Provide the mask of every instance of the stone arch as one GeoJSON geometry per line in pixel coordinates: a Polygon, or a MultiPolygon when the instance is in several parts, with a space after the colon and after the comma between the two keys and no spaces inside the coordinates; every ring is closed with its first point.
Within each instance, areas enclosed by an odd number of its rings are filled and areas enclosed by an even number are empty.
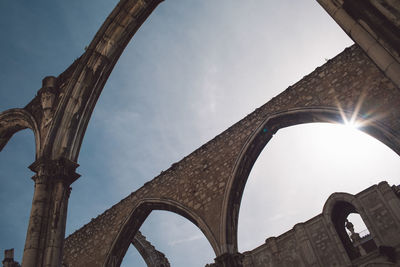
{"type": "Polygon", "coordinates": [[[347,193],[339,192],[341,193],[335,193],[331,194],[327,200],[324,205],[322,214],[326,219],[330,219],[330,217],[335,206],[337,202],[346,202],[352,205],[360,214],[360,215],[363,219],[367,217],[366,216],[361,205],[355,196],[351,194],[347,193]]]}
{"type": "Polygon", "coordinates": [[[173,200],[156,198],[144,198],[137,203],[123,224],[116,236],[109,250],[102,266],[106,267],[113,266],[120,266],[120,265],[131,242],[141,226],[148,216],[153,210],[163,210],[172,212],[182,216],[190,221],[200,229],[208,240],[217,256],[219,252],[218,242],[213,235],[211,230],[206,223],[200,216],[181,204],[173,200]]]}
{"type": "MultiPolygon", "coordinates": [[[[221,255],[224,251],[231,252],[237,250],[236,237],[238,213],[243,190],[249,173],[260,152],[275,132],[281,128],[297,124],[316,121],[340,121],[340,110],[326,107],[335,104],[331,96],[323,96],[319,90],[312,94],[299,93],[305,88],[299,88],[291,97],[302,100],[295,103],[282,102],[277,104],[284,112],[276,114],[276,109],[267,111],[258,118],[264,123],[250,123],[256,130],[249,129],[237,139],[244,142],[242,149],[232,150],[234,166],[226,164],[229,168],[229,176],[218,175],[225,179],[221,184],[225,193],[221,207],[222,214],[218,220],[221,224],[221,232],[214,229],[218,236],[214,237],[204,222],[197,216],[176,203],[170,201],[157,199],[153,202],[140,202],[121,226],[116,228],[117,237],[107,256],[107,260],[104,264],[111,266],[117,265],[125,252],[124,248],[126,236],[131,237],[140,226],[151,211],[155,209],[163,209],[170,210],[184,216],[199,226],[211,243],[217,255],[221,255]],[[300,106],[300,109],[290,109],[291,104],[300,106]],[[315,106],[311,109],[304,108],[305,106],[315,106]],[[222,247],[218,247],[215,238],[222,247]],[[323,106],[319,111],[317,105],[323,106]]],[[[51,165],[59,166],[60,158],[69,160],[74,168],[70,171],[76,180],[75,168],[80,148],[87,125],[96,102],[116,62],[133,35],[151,12],[162,0],[121,0],[104,23],[89,46],[86,52],[79,58],[71,71],[71,75],[65,83],[63,94],[49,129],[49,133],[43,141],[46,146],[45,155],[54,160],[51,165]]],[[[382,109],[390,107],[390,96],[378,97],[378,94],[389,94],[389,92],[376,90],[375,86],[379,89],[388,89],[374,83],[378,80],[368,75],[360,76],[362,69],[356,69],[349,75],[343,67],[342,61],[338,60],[337,65],[343,75],[332,79],[328,85],[323,83],[326,75],[324,71],[317,71],[313,77],[309,78],[308,88],[315,88],[335,93],[332,87],[344,89],[361,89],[366,83],[370,83],[369,93],[370,99],[384,99],[386,105],[382,109]],[[357,80],[364,78],[364,84],[357,82],[358,86],[351,82],[351,78],[345,76],[357,76],[357,80]],[[314,84],[323,84],[318,88],[314,84]],[[339,78],[340,84],[336,83],[339,78]]],[[[398,130],[395,135],[388,128],[375,122],[362,129],[386,144],[399,154],[399,143],[398,130]]],[[[0,142],[6,143],[15,131],[22,129],[20,124],[16,124],[14,130],[5,130],[0,142]]],[[[341,102],[353,104],[351,101],[355,94],[341,93],[341,102]]],[[[393,111],[391,119],[397,121],[391,125],[389,120],[386,124],[394,128],[398,127],[398,113],[393,111]]],[[[357,65],[350,59],[355,53],[347,53],[348,64],[352,66],[357,65]]],[[[359,66],[369,64],[364,60],[358,62],[359,66]]],[[[62,252],[61,245],[56,252],[62,252]]],[[[280,101],[286,97],[279,96],[280,101]]],[[[220,204],[218,198],[215,204],[220,204]]],[[[382,85],[386,82],[381,79],[382,85]]],[[[260,114],[254,114],[253,118],[260,114]]],[[[42,163],[38,162],[36,166],[42,163]]]]}
{"type": "MultiPolygon", "coordinates": [[[[229,179],[226,189],[223,202],[223,208],[220,229],[221,236],[220,239],[225,241],[226,247],[226,252],[233,253],[237,251],[237,241],[238,219],[241,200],[248,177],[253,166],[258,157],[268,142],[279,129],[300,124],[316,122],[339,123],[343,123],[344,117],[349,118],[353,116],[353,112],[347,111],[340,108],[328,107],[305,107],[303,108],[296,108],[285,111],[272,114],[264,120],[247,140],[236,160],[231,177],[229,179]]],[[[396,153],[400,155],[400,141],[390,128],[376,120],[370,119],[366,120],[363,113],[356,115],[356,119],[367,123],[358,129],[379,140],[390,148],[396,153]]]]}
{"type": "Polygon", "coordinates": [[[94,108],[105,84],[115,65],[125,48],[136,32],[143,23],[152,12],[163,0],[121,0],[113,10],[100,28],[82,56],[78,58],[70,71],[71,75],[66,83],[63,96],[59,103],[54,116],[56,120],[51,124],[49,132],[51,133],[46,141],[46,153],[50,153],[52,158],[64,157],[77,162],[80,149],[85,133],[88,124],[94,108]]]}
{"type": "Polygon", "coordinates": [[[24,109],[17,108],[13,109],[10,109],[0,113],[0,152],[4,148],[7,143],[16,132],[29,128],[33,131],[35,139],[36,157],[39,155],[41,146],[40,138],[40,134],[37,122],[32,114],[24,109]]]}
{"type": "Polygon", "coordinates": [[[134,233],[153,209],[171,210],[170,206],[158,208],[142,201],[152,198],[156,203],[173,200],[184,205],[177,213],[188,208],[200,216],[208,227],[201,228],[212,245],[217,256],[216,262],[230,266],[236,266],[231,262],[240,262],[240,256],[237,252],[237,225],[240,202],[248,175],[256,159],[275,132],[282,128],[302,123],[319,122],[343,122],[343,116],[350,118],[356,113],[359,120],[369,122],[360,129],[378,139],[400,155],[400,124],[398,124],[399,112],[397,105],[400,98],[400,91],[373,64],[357,46],[352,46],[333,59],[250,114],[240,121],[181,160],[125,199],[68,238],[65,243],[65,260],[76,266],[118,266],[134,233]],[[74,247],[82,244],[87,248],[85,252],[75,253],[74,247]],[[207,197],[197,198],[191,195],[202,190],[207,197]],[[179,192],[190,192],[189,197],[185,197],[179,192]],[[101,244],[101,252],[95,247],[101,244]],[[204,229],[209,229],[212,234],[208,234],[204,229]],[[107,233],[103,232],[106,224],[107,233]]]}

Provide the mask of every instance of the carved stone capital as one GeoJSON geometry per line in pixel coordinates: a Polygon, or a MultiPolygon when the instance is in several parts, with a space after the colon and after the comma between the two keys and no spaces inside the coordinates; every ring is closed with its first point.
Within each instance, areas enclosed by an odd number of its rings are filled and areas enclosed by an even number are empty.
{"type": "Polygon", "coordinates": [[[80,174],[76,173],[75,171],[79,164],[68,159],[62,158],[55,160],[48,159],[44,158],[40,158],[30,165],[29,167],[32,171],[36,173],[32,179],[37,183],[43,183],[47,182],[51,180],[61,180],[68,185],[70,185],[80,177],[80,174]]]}

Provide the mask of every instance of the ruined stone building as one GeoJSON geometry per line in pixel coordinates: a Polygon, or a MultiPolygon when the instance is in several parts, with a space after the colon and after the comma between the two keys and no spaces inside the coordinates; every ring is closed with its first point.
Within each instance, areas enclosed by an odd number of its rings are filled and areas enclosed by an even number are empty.
{"type": "Polygon", "coordinates": [[[306,222],[297,224],[289,231],[277,237],[268,238],[265,243],[251,251],[244,252],[243,267],[274,266],[394,266],[399,266],[400,262],[399,256],[400,244],[399,218],[400,204],[400,186],[391,187],[384,181],[355,195],[344,193],[335,193],[331,195],[324,205],[323,212],[306,222]],[[368,230],[362,235],[354,231],[352,223],[346,219],[350,213],[358,213],[363,218],[368,230]]]}
{"type": "MultiPolygon", "coordinates": [[[[84,134],[97,100],[120,55],[137,30],[162,0],[121,0],[105,21],[84,53],[57,77],[45,77],[36,97],[23,108],[10,109],[0,113],[0,150],[5,146],[14,133],[29,127],[35,135],[36,161],[29,167],[34,173],[35,188],[22,262],[22,267],[78,267],[119,266],[129,246],[134,244],[150,266],[169,266],[168,260],[137,231],[152,210],[166,210],[177,213],[194,223],[203,233],[211,245],[216,255],[214,266],[234,267],[239,266],[400,266],[400,209],[398,188],[381,183],[353,196],[345,193],[335,193],[327,200],[322,213],[306,222],[298,224],[291,230],[278,237],[267,239],[265,244],[249,252],[239,253],[237,243],[238,213],[246,181],[256,159],[273,135],[281,128],[309,122],[342,122],[343,114],[349,117],[354,115],[364,124],[360,129],[382,142],[400,155],[400,3],[396,0],[317,0],[320,4],[356,43],[208,142],[181,160],[65,239],[66,215],[71,184],[81,176],[75,172],[84,134]],[[358,235],[346,219],[350,213],[359,213],[367,226],[370,234],[367,238],[358,235]],[[346,233],[346,226],[351,236],[346,233]]],[[[18,266],[10,250],[5,253],[4,266],[18,266]]]]}

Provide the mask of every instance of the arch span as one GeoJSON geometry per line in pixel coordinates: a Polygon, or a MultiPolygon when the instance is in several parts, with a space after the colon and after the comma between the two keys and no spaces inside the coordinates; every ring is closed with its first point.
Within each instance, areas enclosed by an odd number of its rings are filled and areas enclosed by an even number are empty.
{"type": "Polygon", "coordinates": [[[78,158],[80,149],[88,123],[94,108],[105,84],[115,65],[125,48],[136,32],[152,12],[163,0],[121,0],[113,10],[102,25],[89,45],[85,53],[79,58],[71,71],[71,75],[66,82],[64,90],[64,95],[59,103],[54,116],[55,120],[51,125],[50,132],[47,142],[46,152],[50,154],[53,159],[61,156],[76,162],[78,158]]]}
{"type": "MultiPolygon", "coordinates": [[[[193,195],[198,192],[193,189],[204,189],[204,197],[199,199],[194,207],[210,228],[201,229],[210,241],[217,255],[227,252],[231,253],[237,251],[236,228],[241,197],[250,170],[259,153],[275,132],[281,128],[308,121],[322,121],[309,112],[286,114],[289,109],[323,106],[322,115],[332,115],[326,111],[340,101],[348,110],[357,109],[355,99],[366,90],[368,94],[368,106],[375,108],[380,112],[388,112],[388,118],[377,121],[374,125],[364,129],[399,153],[399,137],[400,130],[398,104],[400,99],[398,89],[376,70],[370,61],[364,57],[353,47],[334,60],[334,64],[327,63],[325,68],[319,70],[296,85],[296,90],[288,90],[270,105],[265,105],[260,112],[255,112],[205,146],[196,151],[180,165],[182,169],[193,170],[182,181],[180,188],[192,190],[193,195]],[[204,160],[198,155],[208,149],[213,151],[212,156],[204,160]],[[203,184],[196,184],[198,178],[202,178],[203,184]],[[279,110],[287,115],[279,117],[279,110]],[[388,129],[395,129],[393,133],[388,129]],[[378,127],[384,125],[391,127],[378,127]]],[[[51,235],[48,240],[55,238],[56,242],[45,242],[43,250],[34,251],[38,245],[36,234],[41,234],[42,230],[28,231],[27,240],[34,240],[26,245],[33,250],[25,255],[37,255],[40,260],[45,250],[49,249],[51,257],[46,257],[46,265],[50,264],[47,259],[59,259],[63,248],[61,237],[65,228],[65,218],[69,185],[77,178],[76,163],[83,137],[93,109],[104,85],[120,55],[135,32],[161,0],[121,0],[100,29],[84,54],[78,59],[62,89],[63,90],[43,143],[46,147],[44,154],[51,162],[37,161],[34,170],[40,174],[39,165],[44,172],[54,174],[53,170],[57,168],[57,175],[64,178],[65,182],[58,181],[61,189],[59,197],[56,190],[46,190],[50,192],[56,191],[53,195],[41,190],[36,196],[47,195],[48,202],[43,208],[44,214],[55,214],[54,221],[58,222],[59,228],[53,231],[50,227],[54,223],[43,216],[43,224],[51,235]],[[65,211],[59,212],[58,203],[65,203],[65,211]]],[[[107,254],[107,261],[103,264],[116,266],[125,252],[125,235],[131,237],[152,210],[157,209],[171,210],[195,222],[200,228],[203,221],[178,205],[165,204],[159,198],[155,203],[143,202],[132,211],[132,205],[120,212],[126,212],[125,216],[121,216],[114,220],[108,239],[114,240],[113,245],[101,251],[99,259],[92,259],[92,263],[104,262],[103,256],[107,254]]],[[[0,144],[6,143],[13,133],[30,124],[17,124],[2,132],[0,144]]],[[[171,191],[164,193],[180,202],[183,197],[171,191]]],[[[385,61],[385,55],[380,54],[372,60],[378,64],[381,60],[385,61]]],[[[391,73],[398,74],[398,69],[387,66],[391,73]]],[[[189,207],[195,197],[186,198],[189,207]]],[[[31,225],[43,225],[34,218],[31,225]]],[[[37,259],[33,258],[30,266],[36,266],[37,259]]]]}
{"type": "Polygon", "coordinates": [[[144,198],[137,203],[123,224],[116,236],[109,250],[102,266],[120,266],[120,265],[127,250],[137,232],[150,213],[155,210],[163,210],[172,212],[182,216],[190,221],[201,230],[211,245],[217,256],[219,252],[219,246],[209,227],[201,217],[183,205],[173,200],[157,198],[144,198]]]}
{"type": "MultiPolygon", "coordinates": [[[[90,223],[66,239],[66,261],[77,263],[70,266],[104,266],[106,255],[109,266],[113,261],[116,265],[130,242],[122,240],[125,235],[131,238],[151,211],[159,208],[156,204],[148,206],[142,201],[154,198],[158,201],[170,200],[180,204],[172,207],[179,208],[176,212],[197,222],[202,222],[209,227],[202,229],[212,245],[217,256],[217,261],[232,266],[231,262],[240,260],[237,254],[237,224],[240,202],[249,172],[262,149],[279,129],[293,125],[310,122],[339,122],[343,120],[341,114],[350,118],[355,110],[358,119],[368,122],[362,129],[387,145],[399,154],[400,149],[400,129],[398,104],[400,100],[400,90],[381,73],[357,46],[352,46],[333,59],[250,114],[243,119],[166,170],[125,199],[90,223]],[[186,212],[183,206],[200,216],[202,220],[186,212]],[[78,253],[73,249],[77,246],[81,247],[78,253]],[[211,235],[203,229],[210,229],[211,235]],[[140,218],[135,223],[134,218],[140,218]]],[[[167,206],[160,209],[172,209],[167,206]]]]}
{"type": "Polygon", "coordinates": [[[19,131],[29,128],[33,131],[35,137],[36,157],[38,156],[41,147],[40,140],[40,134],[37,123],[35,119],[30,112],[24,109],[16,108],[14,109],[10,109],[0,113],[0,151],[2,150],[14,134],[19,131]]]}
{"type": "Polygon", "coordinates": [[[225,235],[220,238],[225,241],[227,252],[233,252],[237,251],[237,230],[239,211],[242,197],[247,180],[253,166],[258,157],[264,148],[278,130],[287,127],[307,123],[317,122],[336,123],[341,123],[345,122],[347,118],[355,117],[356,121],[362,122],[358,129],[374,137],[389,147],[396,153],[400,155],[400,141],[391,128],[372,118],[367,118],[367,114],[353,114],[357,111],[344,111],[340,108],[328,107],[306,107],[302,108],[296,108],[272,114],[266,119],[259,126],[249,138],[243,147],[238,157],[233,169],[233,173],[228,183],[225,194],[223,207],[224,207],[220,234],[225,235]]]}

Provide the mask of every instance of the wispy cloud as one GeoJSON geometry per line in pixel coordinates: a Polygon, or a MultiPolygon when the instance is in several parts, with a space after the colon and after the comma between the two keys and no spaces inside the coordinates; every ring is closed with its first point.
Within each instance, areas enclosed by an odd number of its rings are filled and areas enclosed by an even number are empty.
{"type": "MultiPolygon", "coordinates": [[[[222,1],[173,1],[162,3],[138,31],[118,62],[100,97],[86,133],[79,160],[81,178],[72,185],[67,228],[70,233],[150,179],[203,144],[305,75],[329,58],[343,50],[351,41],[315,1],[298,1],[282,0],[271,6],[270,1],[222,1]]],[[[355,170],[353,165],[339,167],[332,163],[335,156],[331,149],[321,145],[332,140],[318,141],[327,133],[307,131],[303,127],[301,131],[278,132],[258,159],[247,184],[240,211],[239,232],[239,249],[251,249],[263,242],[268,235],[277,235],[291,228],[296,222],[304,220],[318,213],[326,198],[334,189],[354,192],[375,180],[371,177],[400,177],[398,161],[390,159],[390,153],[384,155],[374,149],[358,158],[366,168],[355,170]],[[330,164],[324,165],[316,163],[316,159],[329,159],[330,164]],[[368,158],[376,160],[370,164],[365,163],[368,158]],[[382,168],[389,165],[398,167],[382,168]]],[[[117,2],[101,0],[56,2],[47,0],[38,4],[21,5],[18,1],[1,1],[0,27],[8,37],[0,45],[7,63],[0,75],[0,98],[2,107],[24,106],[32,98],[44,75],[55,75],[80,55],[106,16],[117,2]]],[[[201,232],[190,222],[172,213],[158,217],[152,213],[141,228],[155,246],[167,255],[174,266],[204,266],[202,259],[211,262],[215,256],[209,243],[201,232]]],[[[11,142],[6,148],[0,167],[2,192],[20,192],[22,186],[30,202],[33,184],[28,178],[32,173],[16,173],[11,167],[23,157],[9,151],[26,151],[11,142]],[[26,185],[18,186],[5,182],[10,179],[27,181],[26,185]]],[[[0,246],[6,248],[11,244],[12,237],[0,238],[0,246]]],[[[20,221],[20,216],[11,213],[6,215],[8,221],[20,221]]],[[[24,238],[20,238],[20,246],[15,246],[17,255],[22,255],[24,238]]],[[[123,266],[136,265],[135,258],[123,262],[123,266]]],[[[8,201],[1,201],[0,210],[7,210],[8,201]]],[[[21,226],[13,232],[26,233],[26,227],[21,226]]],[[[32,160],[24,162],[23,169],[33,161],[33,152],[29,151],[32,160]]],[[[0,222],[0,229],[5,229],[5,223],[0,222]]],[[[21,203],[19,198],[11,200],[21,203]]]]}
{"type": "Polygon", "coordinates": [[[173,240],[167,243],[170,244],[168,245],[174,246],[179,244],[191,242],[197,240],[198,240],[204,237],[203,235],[196,235],[194,236],[193,236],[186,238],[181,239],[173,240]]]}

